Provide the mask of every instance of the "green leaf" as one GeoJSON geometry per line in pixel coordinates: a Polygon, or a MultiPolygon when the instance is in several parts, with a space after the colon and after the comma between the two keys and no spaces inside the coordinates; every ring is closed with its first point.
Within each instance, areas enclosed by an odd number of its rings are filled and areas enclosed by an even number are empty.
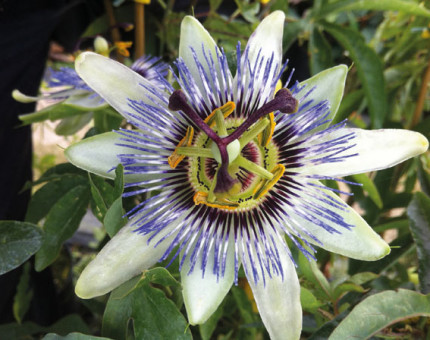
{"type": "Polygon", "coordinates": [[[119,114],[110,106],[104,109],[94,112],[94,125],[98,132],[98,133],[109,132],[119,128],[124,118],[119,114]]]}
{"type": "Polygon", "coordinates": [[[297,39],[302,32],[305,31],[306,27],[308,24],[305,17],[305,19],[301,19],[287,24],[288,25],[284,25],[283,44],[283,49],[284,53],[286,52],[297,39]]]}
{"type": "Polygon", "coordinates": [[[111,238],[127,223],[127,218],[123,217],[125,213],[122,202],[122,195],[124,188],[124,180],[123,167],[120,163],[115,170],[115,174],[114,187],[112,193],[112,197],[117,199],[110,205],[104,216],[103,223],[107,232],[111,238]]]}
{"type": "Polygon", "coordinates": [[[215,13],[220,5],[221,5],[222,1],[223,0],[209,0],[210,7],[210,11],[214,13],[215,13]]]}
{"type": "Polygon", "coordinates": [[[311,74],[314,75],[320,72],[333,66],[332,54],[331,53],[332,48],[318,27],[314,26],[311,32],[309,42],[309,46],[310,64],[311,74]]]}
{"type": "Polygon", "coordinates": [[[42,246],[36,255],[35,267],[37,271],[41,271],[53,262],[59,254],[62,243],[72,236],[77,229],[81,221],[87,210],[89,202],[89,191],[87,186],[80,185],[66,192],[52,207],[47,216],[44,226],[45,235],[42,246]]]}
{"type": "Polygon", "coordinates": [[[404,229],[409,227],[409,221],[406,219],[398,219],[400,220],[396,220],[392,221],[376,226],[373,228],[375,232],[380,233],[381,233],[384,231],[391,229],[400,229],[398,230],[404,229]]]}
{"type": "Polygon", "coordinates": [[[352,291],[361,293],[365,292],[365,289],[359,285],[358,285],[354,283],[343,283],[337,286],[336,286],[333,292],[332,297],[335,300],[339,299],[343,294],[352,291]]]}
{"type": "Polygon", "coordinates": [[[338,111],[331,124],[333,125],[338,123],[349,117],[358,107],[362,101],[364,97],[364,92],[360,89],[361,90],[356,90],[345,95],[341,103],[338,111]]]}
{"type": "Polygon", "coordinates": [[[105,312],[103,316],[102,331],[102,335],[110,337],[117,340],[123,340],[128,339],[129,326],[129,322],[131,321],[133,310],[133,300],[134,294],[131,294],[123,296],[115,297],[117,292],[122,289],[122,286],[127,285],[127,281],[126,283],[114,290],[111,295],[106,305],[105,312]]]}
{"type": "Polygon", "coordinates": [[[258,1],[249,3],[247,1],[243,1],[235,0],[235,2],[240,12],[244,19],[250,23],[254,23],[258,20],[256,16],[258,13],[260,8],[260,4],[258,1]]]}
{"type": "Polygon", "coordinates": [[[361,1],[353,0],[340,0],[324,6],[316,13],[315,18],[320,19],[328,15],[344,11],[359,10],[370,10],[393,11],[397,11],[412,15],[430,17],[430,11],[416,2],[400,0],[359,0],[361,1]]]}
{"type": "Polygon", "coordinates": [[[409,318],[417,316],[430,316],[430,295],[424,295],[408,290],[401,289],[397,291],[387,291],[370,296],[357,305],[343,321],[339,325],[331,335],[328,340],[341,340],[354,338],[359,339],[367,339],[381,330],[396,322],[409,318]]]}
{"type": "Polygon", "coordinates": [[[410,220],[410,227],[412,235],[416,244],[419,264],[418,272],[419,276],[421,293],[430,293],[430,198],[421,192],[416,192],[407,209],[407,214],[410,220]]]}
{"type": "Polygon", "coordinates": [[[102,178],[98,176],[93,175],[89,173],[88,175],[91,191],[92,197],[100,213],[100,218],[103,219],[108,209],[113,202],[114,198],[113,197],[113,191],[114,191],[113,187],[102,178]]]}
{"type": "Polygon", "coordinates": [[[153,283],[165,286],[180,287],[181,285],[172,275],[167,269],[161,267],[158,267],[151,269],[144,272],[142,278],[143,281],[139,284],[146,283],[153,283]]]}
{"type": "Polygon", "coordinates": [[[371,119],[372,128],[382,128],[387,110],[387,98],[385,88],[385,83],[382,62],[374,50],[367,46],[361,34],[349,28],[324,22],[323,26],[350,54],[350,56],[356,66],[360,80],[363,86],[367,101],[371,119]]]}
{"type": "Polygon", "coordinates": [[[317,309],[323,305],[312,293],[312,292],[304,287],[301,287],[300,295],[300,299],[303,310],[304,310],[311,313],[316,313],[317,309]]]}
{"type": "MultiPolygon", "coordinates": [[[[245,292],[242,288],[236,286],[232,286],[231,290],[233,297],[239,311],[240,316],[245,324],[252,324],[256,321],[255,314],[252,309],[252,304],[250,300],[245,292]]],[[[241,330],[241,335],[243,339],[255,339],[256,335],[256,329],[253,327],[242,327],[241,330]]],[[[240,339],[240,336],[236,337],[240,339]]]]}
{"type": "Polygon", "coordinates": [[[124,190],[124,168],[122,164],[118,164],[118,165],[115,170],[115,173],[114,188],[113,196],[115,199],[120,198],[124,190]]]}
{"type": "Polygon", "coordinates": [[[152,287],[148,284],[143,284],[137,289],[133,303],[133,310],[132,317],[134,317],[134,321],[135,335],[137,339],[185,339],[192,339],[190,330],[185,319],[172,301],[168,299],[164,293],[160,290],[152,287]]]}
{"type": "Polygon", "coordinates": [[[79,315],[75,314],[71,314],[64,317],[55,323],[51,325],[46,327],[38,325],[33,322],[25,322],[21,324],[16,323],[12,323],[0,325],[0,339],[33,339],[32,335],[41,334],[51,332],[63,335],[73,332],[89,333],[90,331],[88,327],[79,315]]]}
{"type": "Polygon", "coordinates": [[[430,196],[430,172],[428,168],[428,164],[430,164],[429,160],[426,154],[423,154],[418,160],[418,177],[421,187],[422,191],[427,195],[430,196]]]}
{"type": "Polygon", "coordinates": [[[26,125],[33,123],[40,122],[48,120],[53,121],[66,118],[84,114],[90,111],[106,108],[108,106],[106,103],[100,106],[94,107],[86,107],[78,105],[73,101],[69,98],[68,100],[49,106],[39,111],[19,116],[19,119],[26,125]]]}
{"type": "Polygon", "coordinates": [[[307,280],[314,284],[321,296],[322,296],[331,300],[331,294],[332,294],[330,285],[323,273],[318,269],[316,262],[312,260],[308,260],[300,251],[299,254],[299,266],[300,270],[307,280]]]}
{"type": "Polygon", "coordinates": [[[93,116],[93,112],[85,112],[87,113],[80,114],[75,116],[63,118],[60,122],[55,129],[55,134],[63,136],[69,136],[74,134],[80,130],[85,126],[92,120],[93,116]]]}
{"type": "Polygon", "coordinates": [[[271,1],[270,2],[270,11],[272,12],[276,10],[279,10],[285,12],[283,13],[287,13],[289,8],[289,4],[288,1],[282,0],[273,0],[271,1]]]}
{"type": "Polygon", "coordinates": [[[238,41],[241,41],[242,46],[246,46],[246,43],[249,37],[252,33],[252,27],[248,23],[239,21],[231,21],[223,18],[217,15],[209,17],[204,23],[205,28],[209,31],[215,40],[220,40],[222,43],[222,47],[227,51],[234,51],[236,47],[238,41]]]}
{"type": "Polygon", "coordinates": [[[176,281],[166,269],[162,268],[155,268],[145,272],[143,276],[130,280],[113,291],[108,301],[103,319],[103,325],[102,334],[117,340],[126,339],[130,320],[133,320],[135,339],[191,339],[191,334],[186,321],[172,300],[168,299],[163,291],[152,286],[151,283],[154,283],[165,286],[174,286],[179,287],[180,283],[176,281]]]}
{"type": "Polygon", "coordinates": [[[108,235],[112,238],[127,222],[127,218],[123,217],[125,213],[122,203],[122,198],[120,197],[115,200],[106,212],[103,221],[104,226],[108,235]]]}
{"type": "Polygon", "coordinates": [[[377,188],[373,182],[369,177],[367,174],[357,174],[351,176],[355,182],[363,184],[362,185],[362,187],[365,192],[367,192],[372,201],[374,202],[379,209],[382,209],[383,205],[383,203],[380,195],[377,188]]]}
{"type": "MultiPolygon", "coordinates": [[[[87,176],[87,173],[70,163],[61,163],[50,168],[45,172],[42,175],[39,179],[31,183],[32,185],[36,185],[55,179],[61,178],[61,176],[66,175],[76,175],[87,176]]],[[[28,188],[32,186],[31,185],[27,187],[24,188],[28,188]]]]}
{"type": "Polygon", "coordinates": [[[78,175],[70,174],[60,175],[53,177],[53,180],[46,184],[37,191],[35,193],[30,200],[26,215],[25,220],[32,223],[37,223],[44,217],[45,217],[57,201],[67,192],[77,186],[82,185],[87,185],[88,181],[85,177],[78,175]]]}
{"type": "Polygon", "coordinates": [[[105,224],[108,233],[111,237],[125,224],[127,220],[123,218],[124,212],[122,206],[122,201],[121,196],[124,189],[124,182],[123,167],[120,163],[115,170],[115,174],[114,187],[104,179],[96,175],[88,174],[91,188],[92,197],[97,208],[95,212],[96,217],[105,224]]]}
{"type": "Polygon", "coordinates": [[[65,336],[61,336],[56,334],[51,333],[46,335],[41,339],[44,340],[110,340],[110,338],[100,337],[93,336],[80,333],[71,333],[65,336]]]}
{"type": "Polygon", "coordinates": [[[199,325],[199,332],[202,339],[203,340],[210,340],[213,333],[216,329],[219,321],[223,315],[223,311],[224,303],[221,303],[219,307],[217,309],[209,318],[204,324],[199,325]]]}
{"type": "Polygon", "coordinates": [[[14,269],[19,266],[39,250],[42,244],[43,234],[40,228],[36,225],[27,222],[9,221],[0,221],[0,275],[14,269]]]}
{"type": "Polygon", "coordinates": [[[29,309],[31,300],[33,296],[33,291],[29,285],[30,275],[30,263],[24,263],[23,270],[19,282],[17,286],[17,291],[14,297],[13,308],[13,313],[15,320],[19,323],[21,323],[23,318],[29,309]]]}
{"type": "Polygon", "coordinates": [[[353,283],[357,285],[361,285],[373,280],[379,277],[379,275],[371,272],[362,272],[354,275],[349,278],[348,281],[353,283]]]}
{"type": "Polygon", "coordinates": [[[323,325],[311,335],[308,339],[309,340],[327,340],[329,336],[345,316],[346,312],[343,312],[335,317],[335,318],[327,322],[323,325]]]}
{"type": "Polygon", "coordinates": [[[48,120],[52,121],[69,117],[82,114],[82,110],[76,110],[75,108],[71,108],[64,105],[63,106],[63,102],[62,102],[49,106],[39,111],[31,113],[20,115],[19,118],[23,123],[23,125],[27,125],[38,122],[42,122],[48,120]]]}

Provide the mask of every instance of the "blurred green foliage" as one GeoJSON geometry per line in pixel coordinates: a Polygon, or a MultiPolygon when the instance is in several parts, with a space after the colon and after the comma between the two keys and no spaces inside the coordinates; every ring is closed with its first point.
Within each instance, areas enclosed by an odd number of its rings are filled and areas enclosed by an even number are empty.
{"type": "MultiPolygon", "coordinates": [[[[39,186],[32,198],[25,222],[1,222],[0,269],[1,274],[22,265],[24,269],[15,297],[14,312],[16,322],[0,326],[0,339],[32,339],[48,333],[43,339],[103,339],[88,334],[95,334],[114,339],[264,339],[268,336],[244,284],[234,287],[212,317],[202,326],[187,326],[178,279],[177,262],[167,269],[152,269],[115,290],[108,299],[103,297],[84,302],[73,296],[73,284],[83,266],[125,222],[122,215],[135,203],[120,199],[123,188],[121,168],[115,182],[91,176],[67,163],[49,168],[33,185],[39,186]],[[66,290],[70,298],[62,303],[79,304],[80,316],[71,314],[50,326],[40,326],[24,320],[33,295],[28,283],[29,257],[34,254],[36,271],[51,267],[59,290],[66,290]],[[103,226],[94,243],[70,241],[89,207],[103,226]],[[10,240],[15,240],[14,248],[10,247],[10,240]]],[[[227,51],[234,51],[239,40],[244,47],[249,36],[262,17],[274,10],[283,10],[287,15],[284,36],[284,54],[293,54],[292,49],[305,51],[307,58],[304,71],[312,75],[342,62],[350,67],[345,94],[335,122],[348,118],[350,124],[363,128],[406,128],[418,131],[430,138],[430,106],[427,84],[430,79],[430,3],[413,0],[334,0],[296,1],[272,0],[266,4],[249,0],[235,0],[235,10],[228,14],[220,14],[225,1],[209,0],[209,11],[196,14],[220,45],[227,51]]],[[[428,317],[430,285],[430,157],[428,153],[419,158],[379,172],[354,176],[347,179],[365,184],[348,188],[355,195],[348,198],[348,203],[359,208],[366,221],[391,242],[392,253],[380,261],[366,263],[348,259],[320,250],[317,255],[319,262],[308,262],[301,253],[295,252],[302,287],[301,300],[304,312],[303,339],[337,339],[345,339],[356,328],[360,338],[409,339],[424,339],[430,332],[428,317]],[[385,318],[378,320],[372,329],[365,313],[384,314],[385,318]]],[[[173,61],[178,53],[179,25],[184,15],[192,12],[191,6],[186,14],[173,11],[175,1],[152,0],[156,6],[147,8],[146,50],[151,54],[160,55],[167,61],[173,61]],[[163,15],[152,15],[151,10],[158,6],[163,15]]],[[[63,103],[35,114],[30,122],[63,119],[57,132],[67,134],[83,127],[93,117],[95,126],[87,135],[108,131],[124,124],[111,109],[94,112],[94,116],[88,116],[86,111],[63,103]]],[[[119,22],[133,21],[133,1],[115,1],[115,14],[119,22]]],[[[108,31],[106,17],[100,17],[88,29],[84,35],[91,36],[108,31]]],[[[42,159],[38,167],[47,170],[42,159]]]]}

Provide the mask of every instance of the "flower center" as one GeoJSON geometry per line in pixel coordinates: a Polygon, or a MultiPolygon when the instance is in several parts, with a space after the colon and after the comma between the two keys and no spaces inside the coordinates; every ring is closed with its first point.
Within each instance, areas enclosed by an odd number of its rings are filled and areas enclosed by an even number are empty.
{"type": "Polygon", "coordinates": [[[282,175],[285,169],[281,164],[276,165],[277,157],[277,150],[271,139],[275,125],[273,111],[278,110],[284,113],[291,113],[296,112],[298,104],[296,100],[287,89],[280,89],[273,100],[265,104],[248,117],[244,118],[230,118],[229,115],[235,110],[235,103],[229,102],[215,110],[204,120],[188,105],[184,93],[179,90],[173,92],[169,100],[169,108],[173,110],[182,110],[201,130],[194,139],[194,129],[189,127],[185,137],[180,141],[172,155],[168,159],[171,167],[175,168],[185,156],[190,157],[189,166],[190,179],[196,191],[194,198],[195,205],[204,204],[209,206],[224,209],[230,209],[247,208],[256,204],[276,183],[282,175]]]}

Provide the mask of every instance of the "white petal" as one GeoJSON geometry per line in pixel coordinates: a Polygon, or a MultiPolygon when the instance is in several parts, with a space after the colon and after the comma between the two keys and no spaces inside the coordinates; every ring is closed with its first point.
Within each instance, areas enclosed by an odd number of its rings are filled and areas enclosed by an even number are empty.
{"type": "MultiPolygon", "coordinates": [[[[309,237],[303,236],[308,241],[329,251],[333,252],[356,259],[370,261],[377,260],[389,254],[390,250],[389,246],[367,223],[356,211],[344,203],[340,197],[329,190],[318,189],[324,192],[342,205],[344,210],[340,209],[318,199],[317,194],[307,196],[309,204],[320,206],[327,211],[332,211],[341,216],[347,224],[353,225],[350,231],[327,219],[323,219],[327,225],[340,232],[339,234],[335,232],[331,233],[318,225],[296,215],[294,215],[295,222],[300,226],[318,239],[322,244],[317,243],[309,237]]],[[[314,183],[322,187],[321,183],[315,181],[314,183]]]]}
{"type": "MultiPolygon", "coordinates": [[[[187,66],[190,70],[195,81],[200,81],[201,77],[201,71],[197,68],[191,49],[194,49],[198,59],[202,64],[208,73],[208,71],[204,61],[205,59],[203,52],[203,48],[206,51],[211,53],[214,59],[215,63],[217,62],[216,57],[219,52],[215,42],[211,36],[198,20],[191,16],[186,16],[183,20],[181,24],[179,51],[179,55],[184,61],[187,66]]],[[[203,86],[199,83],[202,90],[203,86]]]]}
{"type": "Polygon", "coordinates": [[[106,294],[128,280],[154,265],[159,260],[170,244],[170,238],[168,238],[155,247],[154,246],[161,237],[160,234],[148,244],[149,236],[140,234],[135,232],[133,227],[130,226],[131,222],[128,223],[106,244],[96,257],[84,270],[78,280],[75,289],[76,294],[80,297],[86,299],[106,294]]]}
{"type": "Polygon", "coordinates": [[[318,165],[307,165],[300,170],[301,173],[337,177],[378,170],[390,167],[425,152],[428,148],[428,141],[422,134],[407,130],[388,129],[374,130],[350,129],[340,129],[322,138],[316,140],[313,144],[317,144],[326,140],[333,139],[343,136],[353,132],[356,137],[347,142],[353,147],[335,156],[339,157],[346,155],[358,154],[357,156],[346,158],[339,162],[326,163],[318,165]]]}
{"type": "Polygon", "coordinates": [[[281,11],[275,11],[267,16],[258,26],[250,37],[246,47],[248,50],[248,58],[251,65],[255,64],[258,58],[263,56],[266,60],[271,58],[273,54],[273,62],[277,67],[278,72],[282,63],[282,44],[283,30],[285,18],[285,14],[281,11]]]}
{"type": "MultiPolygon", "coordinates": [[[[279,257],[282,264],[283,273],[283,277],[272,274],[272,279],[266,275],[266,281],[264,286],[263,280],[259,280],[256,285],[252,277],[248,277],[248,281],[251,287],[262,320],[272,340],[299,340],[302,326],[302,312],[300,300],[300,286],[294,265],[291,260],[288,253],[282,244],[283,240],[277,240],[277,249],[280,253],[279,257]]],[[[248,268],[247,273],[253,272],[251,268],[248,268]]],[[[249,262],[245,265],[249,266],[249,262]]]]}
{"type": "Polygon", "coordinates": [[[219,107],[225,103],[225,91],[229,92],[232,90],[225,90],[225,87],[231,86],[232,79],[229,70],[224,70],[226,73],[221,72],[222,68],[218,58],[221,54],[215,42],[207,31],[198,20],[191,16],[187,16],[182,20],[179,50],[179,57],[182,58],[190,73],[192,80],[188,79],[182,79],[182,82],[187,81],[192,88],[189,99],[190,103],[197,109],[203,102],[207,107],[211,107],[213,102],[219,107]],[[199,59],[197,64],[195,58],[199,59]]]}
{"type": "Polygon", "coordinates": [[[256,102],[259,107],[260,105],[273,97],[276,85],[276,81],[282,66],[282,41],[285,16],[283,12],[279,11],[275,11],[266,17],[258,26],[251,36],[241,57],[240,64],[241,73],[237,73],[234,79],[235,93],[238,97],[234,99],[238,102],[241,99],[243,107],[253,107],[256,102]],[[266,67],[270,67],[267,72],[266,67]]]}
{"type": "Polygon", "coordinates": [[[133,120],[127,113],[131,111],[128,100],[141,100],[145,102],[154,105],[152,101],[148,98],[148,91],[143,88],[141,84],[153,88],[150,82],[124,65],[113,60],[91,52],[85,52],[80,54],[76,60],[75,65],[76,70],[80,77],[96,92],[121,114],[129,120],[133,120]]]}
{"type": "MultiPolygon", "coordinates": [[[[339,107],[343,95],[348,68],[344,65],[339,65],[323,71],[304,81],[299,84],[301,86],[306,85],[306,87],[297,94],[296,99],[300,100],[308,91],[313,90],[301,103],[300,106],[312,100],[313,106],[325,100],[328,100],[330,107],[330,113],[327,119],[333,119],[339,107]]],[[[322,127],[318,128],[322,130],[322,127]]]]}
{"type": "Polygon", "coordinates": [[[197,262],[193,271],[189,274],[190,265],[187,258],[181,270],[181,280],[183,287],[183,291],[184,301],[189,321],[192,325],[204,323],[216,310],[230,289],[233,283],[235,274],[234,261],[234,247],[230,245],[226,263],[226,270],[224,276],[217,277],[212,270],[214,263],[213,251],[210,252],[204,275],[201,269],[201,257],[197,262]]]}

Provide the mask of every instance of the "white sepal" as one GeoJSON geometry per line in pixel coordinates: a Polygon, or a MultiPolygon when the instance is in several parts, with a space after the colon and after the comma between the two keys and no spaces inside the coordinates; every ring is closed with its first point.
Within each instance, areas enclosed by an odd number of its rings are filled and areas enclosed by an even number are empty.
{"type": "MultiPolygon", "coordinates": [[[[162,256],[170,244],[171,240],[169,237],[155,247],[154,246],[161,237],[160,234],[148,243],[149,235],[142,235],[135,231],[131,224],[131,220],[127,225],[122,228],[103,248],[92,262],[90,262],[81,274],[77,282],[75,289],[76,294],[82,298],[87,299],[106,294],[128,280],[154,265],[162,256]]],[[[167,231],[163,231],[163,235],[167,234],[167,231]]]]}
{"type": "Polygon", "coordinates": [[[312,144],[318,144],[328,140],[333,140],[352,133],[356,136],[341,146],[352,146],[347,150],[336,154],[336,157],[342,160],[336,162],[330,162],[314,165],[307,165],[299,171],[304,174],[338,177],[384,169],[395,165],[424,152],[428,149],[428,141],[422,134],[413,131],[396,129],[364,130],[362,129],[343,128],[335,131],[315,140],[312,144]],[[348,155],[356,155],[354,156],[341,158],[348,155]]]}
{"type": "MultiPolygon", "coordinates": [[[[293,262],[290,258],[289,252],[286,247],[285,241],[277,237],[274,237],[275,246],[279,254],[279,259],[282,266],[282,274],[277,275],[273,270],[272,274],[272,278],[266,277],[265,281],[261,279],[261,271],[258,266],[255,269],[259,272],[260,280],[256,283],[253,277],[247,277],[255,299],[262,320],[270,336],[271,340],[299,340],[302,327],[302,311],[300,299],[300,286],[293,262]]],[[[248,267],[245,272],[252,273],[251,265],[249,260],[243,262],[243,265],[248,267]]]]}

